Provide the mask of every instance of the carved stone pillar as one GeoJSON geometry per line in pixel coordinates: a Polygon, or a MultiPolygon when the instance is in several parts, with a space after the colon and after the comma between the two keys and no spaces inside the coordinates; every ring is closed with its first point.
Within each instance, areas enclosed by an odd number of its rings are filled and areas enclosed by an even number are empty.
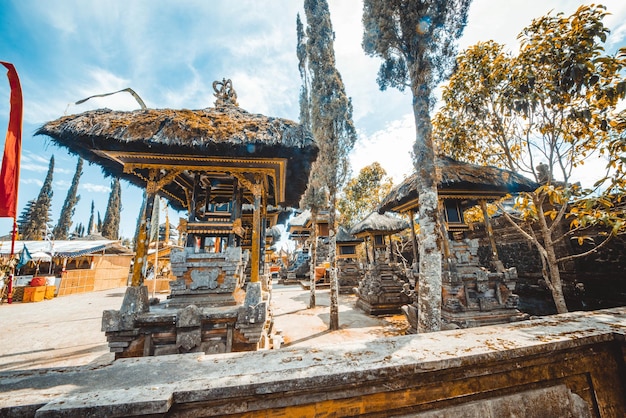
{"type": "Polygon", "coordinates": [[[496,262],[499,260],[496,243],[493,234],[493,230],[488,213],[487,208],[486,200],[482,199],[480,202],[480,206],[483,213],[486,231],[490,242],[492,253],[493,261],[496,262]]]}

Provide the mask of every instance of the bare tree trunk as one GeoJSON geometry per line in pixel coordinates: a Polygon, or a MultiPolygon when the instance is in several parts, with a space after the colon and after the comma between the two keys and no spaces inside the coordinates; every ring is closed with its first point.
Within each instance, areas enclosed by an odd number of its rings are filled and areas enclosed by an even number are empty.
{"type": "Polygon", "coordinates": [[[552,286],[551,292],[554,300],[557,311],[559,314],[569,312],[565,301],[560,273],[554,252],[554,250],[552,246],[545,248],[548,253],[548,263],[549,269],[550,279],[552,286]]]}
{"type": "Polygon", "coordinates": [[[543,245],[545,249],[545,256],[548,268],[549,282],[548,284],[556,307],[557,313],[567,313],[568,309],[564,297],[561,278],[552,237],[552,232],[547,223],[541,200],[534,193],[533,195],[534,204],[537,210],[542,237],[544,242],[543,245]]]}
{"type": "Polygon", "coordinates": [[[418,333],[437,331],[441,330],[442,274],[441,240],[439,224],[437,183],[435,169],[435,158],[432,140],[432,129],[429,112],[430,91],[421,91],[429,89],[423,87],[426,83],[422,83],[422,88],[418,91],[413,91],[414,103],[413,107],[416,124],[416,141],[413,148],[415,169],[418,174],[419,214],[419,254],[418,333]]]}
{"type": "Polygon", "coordinates": [[[311,224],[313,228],[312,232],[310,250],[310,297],[309,308],[314,308],[316,305],[316,291],[315,274],[315,270],[317,255],[317,228],[316,224],[317,216],[317,208],[311,206],[311,224]]]}
{"type": "Polygon", "coordinates": [[[335,219],[336,197],[336,191],[334,187],[329,190],[330,194],[329,223],[329,251],[330,273],[330,317],[329,330],[334,331],[339,329],[338,296],[338,282],[336,256],[336,232],[335,219]]]}
{"type": "Polygon", "coordinates": [[[551,231],[547,224],[542,206],[541,201],[533,192],[532,196],[538,215],[540,230],[543,240],[543,245],[539,242],[530,226],[531,233],[526,232],[522,227],[515,222],[507,212],[506,213],[500,204],[498,206],[510,224],[538,249],[542,263],[542,275],[552,295],[558,313],[564,313],[568,312],[563,293],[558,262],[554,249],[554,243],[551,235],[551,231]]]}

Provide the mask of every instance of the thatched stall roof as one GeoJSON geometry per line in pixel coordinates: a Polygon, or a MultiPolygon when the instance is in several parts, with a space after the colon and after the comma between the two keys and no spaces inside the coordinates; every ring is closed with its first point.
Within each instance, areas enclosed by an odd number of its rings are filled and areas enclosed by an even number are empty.
{"type": "Polygon", "coordinates": [[[311,213],[309,209],[306,209],[301,213],[291,218],[288,223],[288,230],[291,230],[293,228],[304,228],[309,221],[310,217],[311,217],[311,213]]]}
{"type": "Polygon", "coordinates": [[[357,237],[368,234],[377,233],[385,235],[391,235],[408,228],[410,225],[406,220],[398,218],[389,214],[380,214],[376,211],[372,212],[365,218],[350,229],[349,233],[357,237]]]}
{"type": "Polygon", "coordinates": [[[105,174],[127,180],[141,188],[146,188],[150,168],[172,167],[183,171],[161,191],[175,209],[186,209],[185,188],[190,188],[194,171],[204,170],[211,173],[214,192],[227,196],[232,189],[232,172],[248,177],[253,172],[265,172],[268,192],[268,203],[287,206],[297,206],[300,196],[306,187],[311,164],[315,159],[318,150],[309,131],[297,123],[289,120],[250,113],[218,97],[215,107],[196,110],[146,109],[131,111],[95,110],[63,117],[45,124],[35,134],[49,136],[57,144],[93,163],[100,165],[105,174]]]}
{"type": "Polygon", "coordinates": [[[339,226],[336,237],[336,242],[339,243],[346,243],[344,244],[353,243],[358,243],[363,242],[363,239],[357,237],[351,234],[347,229],[342,226],[339,226]]]}
{"type": "MultiPolygon", "coordinates": [[[[436,169],[438,181],[438,190],[439,198],[446,199],[462,199],[472,203],[480,199],[493,200],[509,194],[535,190],[539,185],[532,181],[514,172],[489,166],[481,166],[458,161],[443,155],[436,158],[436,169]]],[[[397,186],[384,198],[379,206],[379,212],[393,211],[402,212],[418,207],[418,180],[417,173],[414,173],[397,186]]]]}
{"type": "Polygon", "coordinates": [[[305,239],[309,237],[311,232],[307,225],[309,222],[311,215],[311,211],[307,209],[295,216],[294,216],[288,221],[287,230],[289,233],[289,239],[305,239]]]}
{"type": "MultiPolygon", "coordinates": [[[[100,240],[57,240],[52,242],[48,241],[15,241],[15,253],[20,254],[25,246],[31,254],[42,252],[51,254],[55,257],[66,258],[73,258],[91,254],[125,254],[129,255],[134,254],[133,251],[121,245],[119,241],[105,239],[101,238],[100,240]]],[[[0,241],[0,256],[9,256],[11,253],[11,241],[0,241]]]]}

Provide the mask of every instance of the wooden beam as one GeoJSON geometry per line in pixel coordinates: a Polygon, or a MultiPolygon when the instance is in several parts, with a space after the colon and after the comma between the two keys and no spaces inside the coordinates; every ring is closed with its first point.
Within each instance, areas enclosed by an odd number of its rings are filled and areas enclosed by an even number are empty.
{"type": "Polygon", "coordinates": [[[246,185],[254,195],[254,203],[252,233],[251,265],[251,282],[259,282],[259,273],[261,249],[260,237],[261,237],[260,231],[261,227],[261,207],[262,196],[264,192],[263,188],[263,184],[260,177],[257,175],[256,183],[252,184],[246,185]]]}
{"type": "Polygon", "coordinates": [[[485,224],[486,230],[490,243],[492,252],[493,260],[494,262],[499,260],[495,239],[493,235],[493,231],[489,216],[488,211],[486,200],[481,199],[479,203],[482,211],[485,224]]]}

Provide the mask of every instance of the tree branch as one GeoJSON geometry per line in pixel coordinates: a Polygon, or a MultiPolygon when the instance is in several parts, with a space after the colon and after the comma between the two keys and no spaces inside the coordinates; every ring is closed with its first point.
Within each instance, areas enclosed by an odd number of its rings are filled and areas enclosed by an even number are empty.
{"type": "Polygon", "coordinates": [[[603,247],[612,239],[613,235],[609,234],[603,242],[591,249],[583,253],[570,255],[557,259],[557,262],[569,261],[578,258],[584,257],[591,254],[598,252],[599,249],[603,247]]]}

